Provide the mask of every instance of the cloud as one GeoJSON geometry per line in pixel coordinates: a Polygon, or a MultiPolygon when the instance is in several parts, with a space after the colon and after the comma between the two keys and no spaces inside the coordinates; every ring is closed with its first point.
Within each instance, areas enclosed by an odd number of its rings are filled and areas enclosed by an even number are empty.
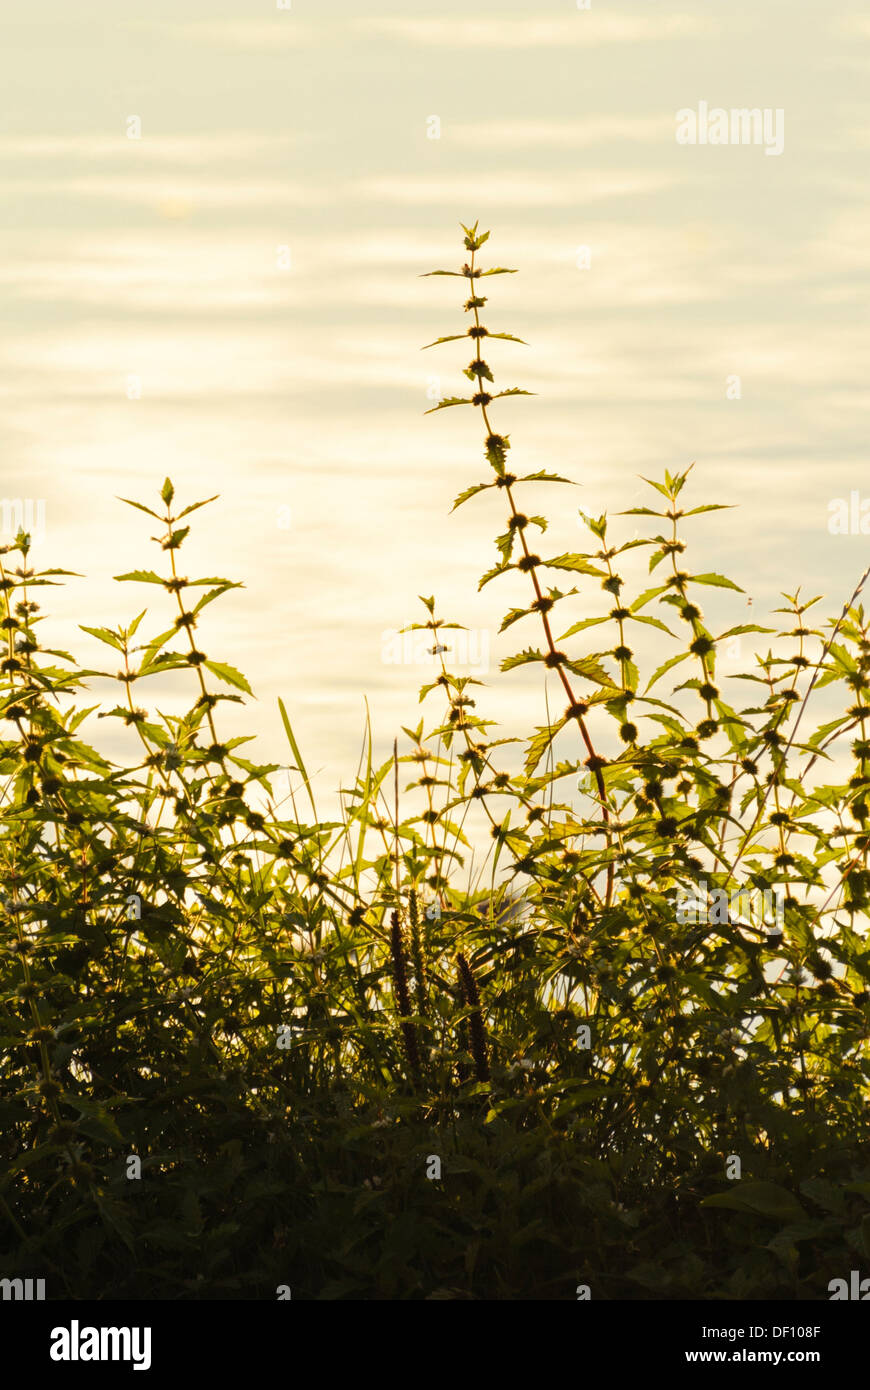
{"type": "Polygon", "coordinates": [[[582,176],[543,178],[520,174],[448,178],[411,179],[386,177],[359,181],[352,189],[358,196],[381,202],[442,206],[473,206],[498,204],[509,207],[585,205],[591,202],[661,191],[680,181],[675,176],[659,173],[617,173],[584,171],[582,176]]]}
{"type": "Polygon", "coordinates": [[[647,42],[717,34],[719,27],[710,17],[691,14],[656,15],[647,17],[590,11],[556,18],[520,18],[495,16],[491,19],[440,17],[427,18],[379,17],[359,21],[361,31],[418,44],[464,48],[478,44],[487,48],[562,47],[573,43],[591,46],[616,43],[647,42]]]}
{"type": "Polygon", "coordinates": [[[310,42],[323,43],[322,30],[301,22],[290,12],[282,12],[276,8],[273,21],[247,20],[205,20],[198,22],[136,21],[132,27],[150,31],[163,41],[168,38],[176,39],[195,50],[198,45],[237,50],[259,51],[302,46],[310,42]]]}
{"type": "Polygon", "coordinates": [[[29,136],[0,136],[0,161],[23,161],[29,165],[35,160],[109,160],[122,158],[128,161],[200,166],[204,162],[247,159],[262,155],[273,157],[288,153],[299,144],[299,136],[234,132],[174,136],[155,134],[147,130],[147,120],[141,139],[131,141],[121,129],[117,136],[84,133],[29,136]]]}
{"type": "Polygon", "coordinates": [[[644,143],[656,143],[673,137],[673,115],[632,118],[624,117],[603,117],[580,121],[495,121],[450,125],[448,131],[450,142],[490,150],[496,147],[515,149],[535,147],[588,147],[614,140],[623,140],[644,143]]]}
{"type": "Polygon", "coordinates": [[[223,182],[198,178],[172,182],[164,179],[108,176],[93,176],[77,178],[32,180],[5,180],[4,185],[7,196],[26,197],[52,195],[146,205],[155,208],[169,220],[189,216],[197,207],[214,208],[297,206],[312,206],[327,201],[329,194],[300,183],[293,184],[286,180],[256,181],[227,180],[223,182]]]}
{"type": "MultiPolygon", "coordinates": [[[[419,18],[385,15],[350,22],[346,27],[361,36],[434,46],[459,48],[479,44],[492,48],[561,47],[569,43],[590,46],[637,42],[650,42],[715,35],[721,27],[712,17],[688,13],[645,16],[609,13],[593,10],[552,18],[519,17],[494,15],[490,19],[449,16],[419,18]]],[[[292,12],[275,11],[273,20],[212,20],[172,22],[134,21],[132,27],[171,37],[195,49],[199,45],[228,49],[263,52],[323,43],[323,26],[301,22],[292,12]]]]}

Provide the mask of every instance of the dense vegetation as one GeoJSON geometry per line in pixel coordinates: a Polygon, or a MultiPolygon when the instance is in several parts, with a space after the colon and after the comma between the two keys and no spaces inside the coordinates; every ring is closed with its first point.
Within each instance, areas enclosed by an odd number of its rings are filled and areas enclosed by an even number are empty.
{"type": "Polygon", "coordinates": [[[686,471],[650,484],[650,506],[632,510],[649,534],[616,540],[606,516],[588,518],[588,551],[546,556],[544,517],[520,508],[556,475],[513,473],[508,439],[492,420],[500,392],[484,352],[496,338],[483,323],[487,277],[509,272],[477,264],[486,235],[465,227],[466,264],[447,274],[461,279],[466,325],[443,342],[470,340],[469,396],[440,402],[476,410],[489,472],[456,500],[490,504],[501,517],[497,562],[482,584],[516,571],[529,596],[503,619],[529,643],[501,669],[538,663],[562,705],[525,739],[522,763],[485,715],[479,683],[449,669],[450,625],[426,598],[420,622],[439,651],[440,673],[422,692],[433,722],[404,730],[395,758],[374,767],[369,747],[338,821],[321,821],[285,707],[280,709],[297,774],[293,799],[278,803],[274,773],[221,733],[222,705],[251,693],[241,672],[207,654],[207,607],[237,585],[221,577],[187,578],[180,561],[195,505],[179,507],[168,479],[157,510],[131,503],[159,526],[159,568],[120,575],[161,601],[119,630],[85,627],[106,646],[106,671],[87,670],[39,641],[46,622],[36,598],[65,571],[34,568],[27,535],[2,552],[0,1033],[0,1273],[47,1277],[48,1297],[193,1298],[345,1298],[575,1298],[580,1284],[595,1298],[827,1298],[829,1280],[870,1266],[868,832],[870,641],[859,591],[828,621],[795,593],[765,626],[740,622],[718,633],[704,621],[703,593],[738,587],[720,574],[694,573],[683,536],[711,506],[689,504],[686,471]],[[469,811],[488,822],[492,847],[486,891],[469,889],[464,824],[469,811]],[[121,721],[139,752],[119,766],[82,739],[98,718],[121,721]],[[716,672],[721,643],[750,633],[757,648],[728,698],[716,672]],[[171,673],[192,692],[186,714],[149,711],[148,680],[171,673]],[[631,643],[652,630],[666,658],[642,680],[631,643]],[[651,588],[632,594],[623,572],[637,549],[648,549],[651,588]],[[807,700],[825,686],[839,713],[814,728],[807,700]],[[115,682],[117,700],[89,706],[83,693],[99,674],[115,682]],[[779,907],[772,921],[752,909],[765,890],[779,907]]]}

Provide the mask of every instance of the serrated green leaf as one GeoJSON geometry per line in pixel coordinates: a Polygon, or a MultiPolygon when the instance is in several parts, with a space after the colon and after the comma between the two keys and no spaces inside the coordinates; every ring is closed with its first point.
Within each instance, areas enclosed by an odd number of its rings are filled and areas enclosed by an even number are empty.
{"type": "Polygon", "coordinates": [[[456,497],[451,510],[454,511],[473,496],[484,490],[487,490],[496,486],[491,483],[478,483],[467,488],[456,497]]]}
{"type": "Polygon", "coordinates": [[[433,346],[464,339],[469,335],[465,334],[458,334],[441,337],[423,346],[422,350],[426,350],[433,346]]]}
{"type": "Polygon", "coordinates": [[[242,690],[249,695],[253,695],[251,688],[243,674],[230,664],[207,660],[202,664],[211,672],[226,683],[242,690]]]}
{"type": "Polygon", "coordinates": [[[707,504],[699,506],[687,511],[683,512],[683,516],[687,517],[716,510],[729,509],[733,509],[732,504],[707,504]]]}
{"type": "Polygon", "coordinates": [[[631,604],[631,613],[635,613],[655,597],[659,596],[668,589],[669,585],[661,585],[646,590],[631,604]]]}
{"type": "Polygon", "coordinates": [[[516,567],[511,564],[505,564],[503,563],[495,566],[485,573],[481,578],[478,585],[478,592],[487,584],[496,577],[516,567]]]}
{"type": "Polygon", "coordinates": [[[636,614],[632,612],[629,616],[632,621],[640,622],[654,627],[664,632],[673,638],[676,636],[671,629],[668,628],[666,624],[659,620],[650,616],[636,614]]]}
{"type": "Polygon", "coordinates": [[[669,670],[689,657],[692,654],[688,652],[682,652],[670,658],[657,668],[646,687],[647,693],[659,679],[669,670]]]}
{"type": "Polygon", "coordinates": [[[428,414],[446,408],[457,406],[460,404],[473,404],[471,398],[448,397],[442,400],[434,407],[423,413],[428,414]]]}
{"type": "Polygon", "coordinates": [[[218,586],[210,590],[197,601],[192,611],[196,615],[207,605],[230,590],[245,587],[240,583],[231,583],[226,581],[218,586]]]}
{"type": "Polygon", "coordinates": [[[220,494],[216,494],[208,498],[185,507],[178,515],[176,519],[180,519],[204,506],[209,504],[219,498],[220,494]]]}
{"type": "Polygon", "coordinates": [[[600,578],[606,577],[606,572],[592,565],[587,557],[579,554],[566,553],[562,555],[554,557],[543,562],[547,567],[570,571],[600,578]]]}
{"type": "Polygon", "coordinates": [[[526,608],[512,608],[505,616],[502,621],[499,631],[502,632],[525,616],[530,616],[533,610],[526,608]]]}
{"type": "Polygon", "coordinates": [[[95,628],[80,624],[80,629],[119,652],[123,654],[124,646],[115,633],[106,628],[95,628]]]}
{"type": "Polygon", "coordinates": [[[166,582],[161,576],[150,570],[135,570],[113,577],[118,582],[126,582],[131,581],[153,583],[164,586],[166,582]]]}
{"type": "Polygon", "coordinates": [[[517,654],[508,657],[503,660],[500,667],[501,671],[507,671],[523,665],[535,662],[540,662],[544,660],[544,655],[540,650],[536,649],[528,648],[517,654]]]}
{"type": "Polygon", "coordinates": [[[569,661],[564,663],[566,668],[576,675],[583,677],[604,686],[616,689],[613,679],[593,656],[588,656],[569,661]]]}
{"type": "Polygon", "coordinates": [[[548,726],[538,728],[537,732],[529,742],[524,765],[524,771],[528,777],[533,773],[560,730],[562,729],[567,721],[567,717],[564,717],[556,723],[548,726]]]}
{"type": "Polygon", "coordinates": [[[556,640],[561,642],[581,631],[593,626],[599,625],[605,623],[610,620],[607,616],[588,618],[573,625],[556,640]]]}
{"type": "Polygon", "coordinates": [[[745,591],[735,583],[724,576],[713,573],[691,576],[691,582],[731,589],[741,593],[745,591]]]}
{"type": "Polygon", "coordinates": [[[555,482],[575,486],[579,485],[572,480],[550,472],[546,470],[540,470],[529,474],[524,475],[517,480],[521,482],[538,481],[555,482]]]}
{"type": "Polygon", "coordinates": [[[118,497],[118,500],[147,514],[158,521],[163,522],[165,519],[143,504],[126,498],[118,497]]]}

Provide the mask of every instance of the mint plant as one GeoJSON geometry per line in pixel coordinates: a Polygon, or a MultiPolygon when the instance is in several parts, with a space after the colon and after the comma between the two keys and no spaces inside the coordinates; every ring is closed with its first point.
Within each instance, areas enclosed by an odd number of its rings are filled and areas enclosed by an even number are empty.
{"type": "Polygon", "coordinates": [[[597,1297],[813,1298],[870,1252],[868,850],[870,636],[861,597],[866,573],[835,617],[818,618],[820,600],[789,592],[767,624],[706,618],[704,595],[742,593],[735,581],[694,566],[689,538],[721,504],[689,504],[690,469],[650,482],[649,505],[628,511],[649,533],[625,538],[620,518],[587,516],[588,550],[547,554],[547,518],[526,504],[538,484],[567,485],[561,473],[515,469],[498,402],[528,392],[496,388],[491,355],[521,339],[489,329],[484,280],[508,270],[478,263],[489,234],[464,226],[464,263],[439,275],[462,279],[464,330],[436,342],[469,341],[469,395],[439,402],[478,411],[488,475],[461,492],[454,505],[498,503],[497,557],[481,586],[520,571],[529,600],[506,611],[501,631],[524,635],[501,670],[538,666],[560,699],[531,730],[500,729],[486,715],[484,682],[454,669],[451,622],[428,595],[417,630],[433,643],[437,673],[419,692],[425,712],[377,766],[371,726],[336,819],[323,819],[285,704],[278,705],[296,782],[289,799],[277,796],[277,763],[259,762],[221,729],[221,706],[252,694],[244,674],[212,653],[206,635],[212,602],[244,600],[237,580],[185,575],[181,555],[201,501],[180,507],[167,478],[158,509],[131,502],[157,528],[158,566],[117,576],[152,600],[121,628],[84,627],[110,654],[104,670],[89,669],[42,640],[49,620],[33,595],[67,578],[66,570],[34,568],[27,534],[2,549],[0,896],[0,1273],[47,1278],[47,1297],[264,1298],[289,1285],[295,1298],[572,1298],[579,1281],[597,1297]],[[189,693],[183,714],[163,714],[147,697],[155,675],[189,693]],[[105,717],[127,730],[129,758],[114,762],[95,746],[105,717]],[[751,636],[758,646],[738,675],[721,674],[722,644],[751,636]],[[474,876],[470,827],[475,818],[490,828],[491,855],[474,876]],[[648,674],[635,649],[652,632],[660,654],[648,674]],[[632,578],[639,555],[648,557],[649,583],[632,578]],[[97,679],[117,694],[93,703],[97,679]]]}

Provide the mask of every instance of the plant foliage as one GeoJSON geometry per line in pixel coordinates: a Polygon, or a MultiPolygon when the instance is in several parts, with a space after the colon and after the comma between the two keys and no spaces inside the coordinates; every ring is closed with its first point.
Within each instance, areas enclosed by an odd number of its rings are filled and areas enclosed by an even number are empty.
{"type": "Polygon", "coordinates": [[[420,693],[433,718],[405,729],[392,759],[375,764],[370,733],[338,821],[321,820],[286,707],[279,708],[292,759],[293,791],[278,796],[278,765],[254,760],[244,738],[221,736],[222,705],[252,694],[243,674],[207,648],[208,607],[241,585],[219,576],[187,578],[181,557],[198,502],[180,508],[167,478],[156,510],[131,501],[157,528],[158,565],[117,576],[154,602],[122,628],[82,627],[106,648],[101,671],[43,644],[42,592],[67,572],[34,568],[28,535],[3,548],[0,774],[0,1219],[3,1274],[46,1276],[52,1298],[273,1298],[278,1284],[315,1299],[572,1298],[580,1281],[598,1298],[825,1298],[829,1280],[870,1259],[868,847],[870,637],[859,584],[838,615],[818,618],[818,599],[788,593],[768,625],[708,621],[702,605],[711,590],[742,591],[690,560],[687,539],[717,506],[689,503],[689,469],[650,482],[649,505],[631,510],[648,534],[627,539],[606,516],[587,517],[588,550],[551,555],[545,518],[521,503],[562,475],[517,469],[493,413],[520,388],[496,389],[489,340],[523,341],[485,326],[482,278],[514,272],[477,263],[489,234],[463,227],[466,262],[431,274],[463,278],[465,329],[436,343],[468,342],[469,395],[440,401],[476,410],[488,472],[455,500],[496,509],[498,560],[481,585],[517,571],[528,597],[507,611],[501,628],[521,635],[501,669],[540,665],[561,705],[523,738],[522,755],[480,710],[480,683],[449,669],[449,624],[426,597],[420,625],[438,653],[438,674],[420,693]],[[481,889],[469,886],[467,817],[473,809],[491,832],[490,879],[481,889]],[[84,739],[104,718],[123,725],[132,752],[120,765],[84,739]],[[162,714],[148,699],[149,682],[168,674],[190,695],[186,713],[162,714]],[[724,642],[751,634],[757,648],[725,685],[716,667],[724,642]],[[623,571],[637,549],[649,556],[649,586],[634,593],[623,571]],[[643,675],[633,644],[654,633],[658,661],[643,675]],[[89,682],[111,681],[115,697],[88,705],[89,682]],[[779,906],[773,921],[750,910],[766,892],[779,906]],[[815,695],[827,686],[825,720],[814,725],[815,695]]]}

